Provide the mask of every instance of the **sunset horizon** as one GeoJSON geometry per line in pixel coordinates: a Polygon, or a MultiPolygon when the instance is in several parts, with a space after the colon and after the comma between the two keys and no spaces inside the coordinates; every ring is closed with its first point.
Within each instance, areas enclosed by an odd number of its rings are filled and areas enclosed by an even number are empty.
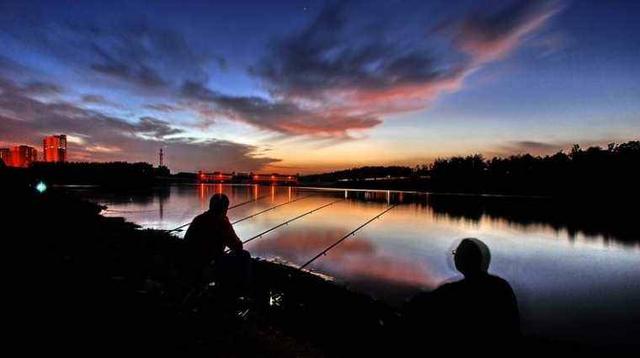
{"type": "Polygon", "coordinates": [[[637,210],[640,189],[640,0],[0,0],[0,215],[5,226],[5,250],[9,255],[9,340],[22,350],[50,354],[91,353],[233,357],[412,357],[418,355],[500,355],[621,356],[640,351],[640,235],[637,210]]]}
{"type": "Polygon", "coordinates": [[[0,58],[0,148],[26,144],[39,149],[44,136],[67,134],[70,161],[119,161],[156,163],[160,147],[165,151],[165,163],[174,171],[255,171],[309,174],[369,165],[418,165],[449,156],[481,154],[488,158],[521,154],[546,155],[569,150],[574,143],[586,147],[637,140],[640,133],[640,58],[636,4],[624,2],[613,5],[592,1],[514,1],[480,6],[474,3],[329,1],[325,2],[231,3],[156,4],[83,2],[53,7],[44,2],[6,2],[0,5],[0,39],[5,46],[0,58]]]}

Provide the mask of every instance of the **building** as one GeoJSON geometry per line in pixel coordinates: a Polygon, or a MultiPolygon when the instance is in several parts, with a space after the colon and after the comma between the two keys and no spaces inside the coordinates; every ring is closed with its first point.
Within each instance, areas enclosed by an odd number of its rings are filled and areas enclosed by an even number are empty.
{"type": "Polygon", "coordinates": [[[37,160],[37,150],[32,147],[23,145],[11,147],[10,162],[6,165],[16,167],[27,167],[37,160]]]}
{"type": "Polygon", "coordinates": [[[290,185],[297,184],[299,178],[295,175],[285,175],[275,173],[271,174],[252,174],[252,182],[256,184],[264,184],[268,185],[285,184],[290,185]]]}
{"type": "Polygon", "coordinates": [[[226,173],[218,172],[208,173],[200,171],[198,174],[198,181],[202,183],[232,183],[253,184],[276,185],[294,185],[298,183],[298,175],[284,175],[275,173],[271,174],[243,173],[226,173]]]}
{"type": "Polygon", "coordinates": [[[3,163],[8,166],[10,165],[11,157],[11,150],[8,148],[0,148],[0,161],[1,159],[3,163]]]}
{"type": "Polygon", "coordinates": [[[208,182],[217,183],[232,182],[233,180],[233,174],[219,172],[207,173],[200,171],[198,174],[198,180],[201,182],[208,182]]]}
{"type": "Polygon", "coordinates": [[[43,143],[43,162],[66,162],[67,142],[66,135],[52,135],[44,138],[43,143]]]}

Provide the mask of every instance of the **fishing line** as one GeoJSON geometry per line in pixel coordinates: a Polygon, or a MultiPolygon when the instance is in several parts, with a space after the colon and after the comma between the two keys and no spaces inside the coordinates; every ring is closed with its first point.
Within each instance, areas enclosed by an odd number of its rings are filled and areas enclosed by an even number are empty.
{"type": "Polygon", "coordinates": [[[282,206],[290,204],[297,201],[305,199],[314,195],[315,194],[311,194],[311,195],[306,196],[285,202],[271,207],[263,210],[256,213],[235,221],[230,224],[234,225],[238,223],[252,218],[261,214],[275,209],[282,206]]]}
{"type": "Polygon", "coordinates": [[[400,204],[395,204],[390,206],[386,209],[374,217],[370,219],[332,244],[316,255],[300,267],[298,268],[301,270],[303,269],[320,257],[324,255],[329,251],[340,244],[340,243],[356,233],[356,232],[360,230],[375,220],[380,218],[383,215],[394,208],[400,204]]]}
{"type": "Polygon", "coordinates": [[[323,205],[319,207],[306,212],[284,222],[277,225],[258,234],[250,238],[243,241],[243,244],[245,244],[256,239],[261,237],[266,234],[270,232],[288,224],[294,221],[311,214],[322,209],[332,205],[338,202],[345,200],[344,198],[339,199],[323,205]]]}
{"type": "MultiPolygon", "coordinates": [[[[227,209],[230,210],[250,203],[258,201],[264,198],[269,197],[272,195],[268,194],[256,198],[251,200],[246,201],[232,206],[227,209]]],[[[187,223],[170,230],[166,230],[167,234],[172,232],[177,231],[191,224],[191,222],[187,223]]]]}

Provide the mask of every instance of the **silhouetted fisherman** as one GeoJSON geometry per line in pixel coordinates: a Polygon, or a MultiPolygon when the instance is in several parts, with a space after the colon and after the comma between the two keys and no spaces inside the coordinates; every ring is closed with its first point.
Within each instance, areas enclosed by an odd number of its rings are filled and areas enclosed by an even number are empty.
{"type": "Polygon", "coordinates": [[[432,292],[418,294],[408,303],[406,313],[411,324],[411,336],[419,333],[414,331],[420,328],[421,341],[432,338],[436,344],[444,344],[477,343],[470,346],[460,347],[469,350],[482,350],[482,348],[507,348],[518,342],[520,336],[519,317],[516,298],[512,289],[507,281],[488,272],[491,257],[489,249],[482,241],[474,238],[467,238],[462,241],[453,253],[456,269],[464,275],[464,279],[444,284],[432,292]],[[424,335],[424,326],[428,327],[428,334],[424,335]]]}
{"type": "Polygon", "coordinates": [[[202,285],[213,282],[223,290],[232,291],[237,294],[246,289],[250,276],[250,254],[244,250],[242,242],[236,234],[227,216],[227,212],[229,205],[229,198],[223,194],[214,194],[210,200],[209,210],[194,218],[187,231],[184,238],[186,252],[185,259],[187,266],[187,279],[194,285],[202,285]],[[224,252],[226,247],[230,249],[229,254],[224,252]]]}

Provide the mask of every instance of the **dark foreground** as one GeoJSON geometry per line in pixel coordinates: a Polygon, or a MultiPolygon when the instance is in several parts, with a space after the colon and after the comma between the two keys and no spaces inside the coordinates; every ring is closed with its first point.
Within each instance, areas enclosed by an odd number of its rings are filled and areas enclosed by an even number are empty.
{"type": "MultiPolygon", "coordinates": [[[[11,189],[3,193],[3,207],[12,209],[1,214],[5,227],[4,244],[10,247],[7,272],[13,287],[5,293],[9,298],[8,326],[21,351],[94,353],[202,353],[229,356],[315,356],[378,355],[382,354],[409,355],[416,349],[426,354],[443,347],[428,333],[434,329],[425,321],[422,326],[406,327],[402,311],[318,277],[286,266],[260,260],[253,260],[254,284],[246,299],[237,301],[212,287],[196,298],[185,301],[185,289],[177,270],[180,264],[181,241],[161,231],[136,229],[135,225],[121,219],[101,217],[99,206],[56,192],[37,193],[31,183],[12,182],[11,189]]],[[[530,336],[507,348],[529,353],[552,351],[587,352],[597,348],[541,341],[530,336]]],[[[611,352],[612,347],[599,347],[604,351],[611,352]]],[[[465,349],[463,341],[458,349],[465,349]]]]}

